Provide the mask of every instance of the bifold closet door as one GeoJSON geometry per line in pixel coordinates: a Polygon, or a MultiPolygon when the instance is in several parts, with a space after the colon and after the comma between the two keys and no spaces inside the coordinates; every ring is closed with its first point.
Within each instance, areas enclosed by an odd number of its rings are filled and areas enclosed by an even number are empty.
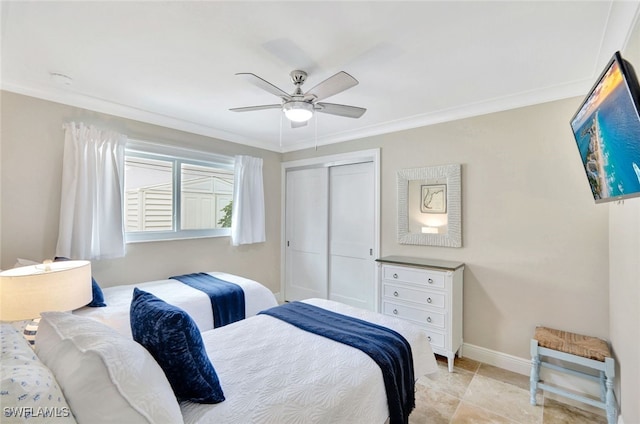
{"type": "Polygon", "coordinates": [[[372,162],[330,167],[329,173],[329,299],[365,309],[376,310],[375,295],[376,291],[374,251],[375,233],[375,201],[374,166],[372,162]]]}
{"type": "Polygon", "coordinates": [[[328,167],[317,168],[287,171],[286,176],[285,226],[286,243],[285,248],[285,299],[289,301],[299,300],[315,297],[328,298],[327,258],[328,220],[328,167]]]}

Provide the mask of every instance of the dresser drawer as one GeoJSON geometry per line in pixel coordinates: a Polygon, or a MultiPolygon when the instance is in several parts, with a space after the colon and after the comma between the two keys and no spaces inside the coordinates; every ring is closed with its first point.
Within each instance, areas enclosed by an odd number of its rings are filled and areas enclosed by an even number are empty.
{"type": "Polygon", "coordinates": [[[444,330],[446,321],[445,314],[412,307],[400,304],[388,302],[383,302],[383,313],[386,315],[393,316],[412,321],[422,325],[426,325],[439,328],[444,330]]]}
{"type": "Polygon", "coordinates": [[[429,330],[424,330],[430,343],[432,347],[432,348],[436,348],[445,349],[446,347],[445,338],[443,334],[441,333],[429,330]]]}
{"type": "Polygon", "coordinates": [[[396,285],[388,283],[383,283],[383,297],[390,299],[407,301],[427,306],[444,309],[446,304],[446,295],[443,293],[422,291],[399,285],[396,285]]]}
{"type": "Polygon", "coordinates": [[[383,269],[383,279],[391,281],[397,281],[425,285],[428,287],[445,288],[445,276],[443,272],[434,271],[404,267],[384,266],[383,269]]]}

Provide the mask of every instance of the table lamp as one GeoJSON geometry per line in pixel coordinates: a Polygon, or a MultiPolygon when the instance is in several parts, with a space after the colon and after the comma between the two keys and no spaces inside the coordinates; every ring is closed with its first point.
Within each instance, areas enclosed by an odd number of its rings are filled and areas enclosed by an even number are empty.
{"type": "Polygon", "coordinates": [[[88,304],[92,299],[92,288],[91,265],[89,261],[75,260],[58,262],[46,261],[42,264],[14,268],[0,272],[0,321],[18,321],[34,319],[35,323],[29,325],[24,329],[25,336],[30,343],[34,343],[37,326],[41,312],[50,311],[70,311],[88,304]]]}

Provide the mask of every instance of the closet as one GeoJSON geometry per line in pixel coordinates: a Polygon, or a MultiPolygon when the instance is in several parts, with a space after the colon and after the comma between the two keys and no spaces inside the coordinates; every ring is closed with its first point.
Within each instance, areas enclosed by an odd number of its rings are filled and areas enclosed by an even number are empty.
{"type": "Polygon", "coordinates": [[[284,171],[284,212],[283,257],[284,300],[289,301],[300,300],[313,297],[326,298],[370,310],[376,310],[378,302],[376,257],[378,253],[379,235],[379,208],[377,160],[377,149],[362,157],[350,157],[334,160],[319,158],[318,162],[300,166],[290,163],[284,171]]]}

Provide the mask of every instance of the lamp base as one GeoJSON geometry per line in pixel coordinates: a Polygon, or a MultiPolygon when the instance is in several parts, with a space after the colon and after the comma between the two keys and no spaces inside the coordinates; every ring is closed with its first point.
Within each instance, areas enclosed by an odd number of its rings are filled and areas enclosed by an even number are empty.
{"type": "Polygon", "coordinates": [[[23,331],[23,335],[33,349],[35,343],[35,339],[40,320],[39,317],[28,322],[25,327],[23,331]]]}

